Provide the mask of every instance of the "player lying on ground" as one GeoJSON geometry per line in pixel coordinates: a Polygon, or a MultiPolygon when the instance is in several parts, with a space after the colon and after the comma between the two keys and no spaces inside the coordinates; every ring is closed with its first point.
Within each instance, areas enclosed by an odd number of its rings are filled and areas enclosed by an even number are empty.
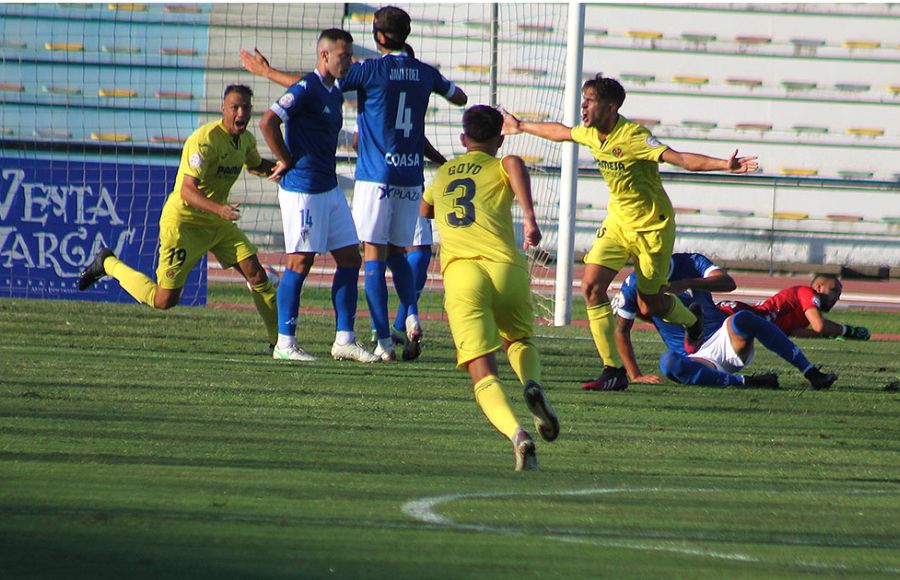
{"type": "Polygon", "coordinates": [[[315,261],[316,254],[331,252],[336,264],[332,287],[332,299],[336,322],[336,336],[330,352],[335,359],[373,362],[382,360],[357,343],[354,330],[358,298],[358,282],[361,263],[357,233],[347,200],[338,183],[336,171],[336,151],[343,120],[343,95],[336,83],[349,69],[353,53],[353,38],[347,31],[329,28],[321,33],[317,42],[317,63],[315,69],[289,88],[263,116],[259,126],[269,147],[284,169],[275,176],[279,178],[278,198],[282,216],[287,264],[277,293],[279,317],[278,341],[273,351],[273,358],[294,361],[310,361],[316,359],[297,344],[296,335],[302,286],[315,261]]]}
{"type": "MultiPolygon", "coordinates": [[[[735,289],[735,282],[726,271],[701,254],[677,253],[672,256],[669,278],[669,289],[692,309],[702,308],[705,340],[698,352],[688,355],[683,348],[683,328],[656,318],[650,318],[669,350],[660,357],[660,369],[665,376],[678,383],[693,385],[778,388],[778,377],[776,373],[766,373],[744,376],[737,373],[753,361],[755,340],[799,370],[816,390],[827,388],[838,378],[834,373],[823,373],[811,364],[799,348],[774,324],[749,311],[726,316],[715,304],[711,292],[729,292],[735,289]]],[[[631,330],[636,317],[642,317],[637,306],[637,295],[634,273],[623,282],[621,291],[614,300],[617,317],[616,335],[618,347],[632,382],[658,383],[662,380],[656,375],[643,375],[638,366],[631,343],[631,330]]]]}
{"type": "Polygon", "coordinates": [[[440,264],[445,288],[445,308],[457,353],[458,366],[467,370],[474,386],[476,402],[494,427],[512,442],[518,471],[538,469],[534,440],[520,425],[505,396],[498,374],[496,351],[505,347],[508,361],[524,387],[524,397],[540,435],[549,442],[559,435],[559,421],[540,385],[541,373],[540,355],[531,338],[534,332],[529,272],[526,259],[516,247],[511,208],[513,201],[517,201],[524,213],[524,247],[536,247],[542,238],[534,213],[529,174],[519,156],[495,157],[503,140],[501,136],[502,116],[495,108],[480,105],[468,109],[463,116],[464,134],[460,137],[468,153],[444,164],[424,194],[421,209],[421,215],[434,218],[441,240],[440,264]]]}
{"type": "Polygon", "coordinates": [[[664,161],[691,171],[726,171],[730,173],[745,173],[758,167],[756,157],[737,157],[737,150],[729,159],[719,159],[700,154],[676,151],[662,143],[644,127],[625,118],[618,112],[625,100],[625,90],[618,81],[598,75],[583,84],[582,125],[573,128],[556,122],[525,122],[505,113],[504,134],[528,133],[554,141],[574,141],[590,149],[609,188],[608,213],[585,260],[582,288],[586,304],[591,333],[604,367],[600,377],[584,388],[594,390],[618,390],[627,387],[628,378],[615,347],[615,322],[608,295],[608,287],[630,256],[634,258],[641,311],[647,317],[658,317],[687,328],[685,348],[694,353],[702,341],[702,322],[666,289],[666,277],[675,237],[675,219],[673,207],[659,177],[659,163],[664,161]]]}
{"type": "Polygon", "coordinates": [[[228,202],[229,192],[245,166],[253,175],[269,177],[281,169],[278,165],[259,156],[254,136],[246,131],[252,111],[252,90],[244,85],[229,85],[225,90],[222,106],[222,119],[202,126],[189,137],[184,146],[174,188],[167,200],[160,218],[160,246],[156,282],[118,259],[110,249],[102,249],[92,264],[80,274],[79,289],[84,291],[106,275],[113,276],[136,301],[158,309],[168,309],[177,305],[191,269],[208,252],[212,252],[224,268],[234,267],[247,280],[257,310],[264,321],[270,344],[274,345],[277,339],[277,316],[275,291],[257,257],[257,250],[235,223],[240,217],[239,204],[228,202]]]}

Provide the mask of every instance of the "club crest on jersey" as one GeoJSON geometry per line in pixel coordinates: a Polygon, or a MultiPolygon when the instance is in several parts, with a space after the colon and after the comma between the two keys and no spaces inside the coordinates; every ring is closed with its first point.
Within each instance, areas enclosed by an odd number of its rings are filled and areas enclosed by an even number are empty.
{"type": "Polygon", "coordinates": [[[612,151],[613,156],[617,158],[621,158],[623,156],[623,152],[621,148],[619,147],[614,147],[612,151]]]}
{"type": "Polygon", "coordinates": [[[289,93],[285,93],[280,99],[279,97],[278,104],[283,108],[288,108],[294,103],[295,99],[293,94],[289,93]]]}
{"type": "Polygon", "coordinates": [[[203,164],[203,160],[202,156],[198,153],[194,153],[190,155],[188,162],[190,167],[196,169],[200,168],[203,164]]]}

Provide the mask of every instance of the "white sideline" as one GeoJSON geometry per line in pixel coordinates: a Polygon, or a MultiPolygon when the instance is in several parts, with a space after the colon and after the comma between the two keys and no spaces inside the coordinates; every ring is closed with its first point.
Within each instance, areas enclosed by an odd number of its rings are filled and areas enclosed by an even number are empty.
{"type": "MultiPolygon", "coordinates": [[[[486,499],[517,496],[537,496],[542,497],[592,495],[626,493],[711,493],[726,491],[721,489],[683,488],[589,488],[587,489],[550,492],[505,492],[459,493],[428,497],[406,502],[400,507],[403,513],[422,523],[454,529],[505,535],[529,535],[524,531],[516,528],[478,524],[459,523],[434,511],[438,506],[462,499],[486,499]]],[[[557,532],[553,534],[541,534],[542,539],[571,543],[590,544],[645,551],[660,551],[714,559],[753,563],[782,564],[779,562],[737,552],[723,552],[675,546],[670,542],[631,542],[593,537],[589,538],[557,532]]],[[[875,572],[895,574],[900,573],[900,568],[890,567],[855,567],[846,563],[823,562],[812,560],[799,560],[785,564],[813,569],[875,572]]],[[[897,494],[898,490],[823,490],[819,493],[874,494],[897,494]]],[[[691,538],[685,538],[680,542],[697,541],[691,538]]],[[[725,537],[709,539],[726,541],[725,537]]],[[[809,489],[805,493],[814,493],[809,489]]]]}

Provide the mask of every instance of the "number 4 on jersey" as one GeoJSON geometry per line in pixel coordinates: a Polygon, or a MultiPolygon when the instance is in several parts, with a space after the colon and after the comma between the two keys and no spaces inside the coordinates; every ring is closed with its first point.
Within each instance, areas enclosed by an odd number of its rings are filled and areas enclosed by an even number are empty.
{"type": "Polygon", "coordinates": [[[399,131],[403,131],[404,138],[409,138],[410,134],[413,129],[412,116],[412,109],[406,106],[406,92],[402,91],[399,95],[398,106],[396,117],[395,130],[399,131]]]}

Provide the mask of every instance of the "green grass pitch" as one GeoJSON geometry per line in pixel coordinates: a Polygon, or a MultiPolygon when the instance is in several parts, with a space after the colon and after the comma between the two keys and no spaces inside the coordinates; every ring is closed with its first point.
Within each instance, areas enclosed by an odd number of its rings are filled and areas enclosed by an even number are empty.
{"type": "MultiPolygon", "coordinates": [[[[897,577],[900,573],[900,352],[897,342],[798,341],[811,360],[841,375],[831,391],[813,392],[796,371],[760,347],[750,371],[779,370],[784,389],[775,391],[636,385],[621,393],[582,393],[578,383],[597,374],[598,361],[586,327],[539,328],[546,386],[562,421],[562,435],[552,445],[538,441],[539,473],[514,473],[511,446],[494,432],[475,405],[467,376],[456,369],[448,328],[442,321],[426,321],[426,350],[418,362],[363,366],[327,357],[334,330],[331,316],[301,316],[301,344],[322,360],[296,365],[270,360],[258,316],[253,311],[187,307],[159,313],[141,306],[1,299],[0,312],[0,578],[152,578],[175,577],[417,578],[780,577],[897,577]]],[[[834,318],[882,333],[900,333],[900,314],[841,311],[834,318]]],[[[638,359],[646,370],[653,369],[663,345],[654,334],[636,333],[638,359]]],[[[511,402],[525,425],[527,417],[519,386],[506,366],[500,370],[511,402]]],[[[250,303],[240,286],[212,286],[212,301],[250,303]]],[[[327,305],[323,292],[307,292],[303,305],[327,305]]],[[[368,337],[367,319],[358,319],[358,335],[368,337]]]]}

